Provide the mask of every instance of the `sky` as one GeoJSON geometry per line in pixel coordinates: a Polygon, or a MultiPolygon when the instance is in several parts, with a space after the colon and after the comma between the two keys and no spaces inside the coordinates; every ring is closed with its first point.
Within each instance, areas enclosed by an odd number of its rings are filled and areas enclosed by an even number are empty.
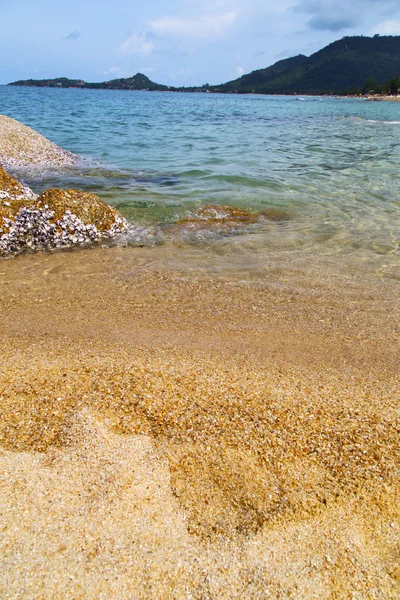
{"type": "Polygon", "coordinates": [[[400,35],[400,0],[168,0],[69,0],[65,3],[54,0],[0,0],[1,35],[0,40],[0,84],[28,78],[40,79],[64,76],[89,81],[103,81],[143,73],[155,82],[170,85],[186,85],[219,84],[259,68],[264,68],[283,58],[300,54],[309,55],[345,35],[400,35]]]}

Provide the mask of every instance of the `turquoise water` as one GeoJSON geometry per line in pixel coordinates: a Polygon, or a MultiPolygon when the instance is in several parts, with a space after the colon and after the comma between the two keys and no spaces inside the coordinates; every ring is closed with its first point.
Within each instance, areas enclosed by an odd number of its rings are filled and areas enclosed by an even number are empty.
{"type": "Polygon", "coordinates": [[[349,99],[158,93],[93,90],[71,90],[0,87],[0,113],[13,117],[32,127],[61,146],[81,156],[82,160],[77,167],[60,170],[31,170],[18,174],[36,190],[51,186],[74,187],[94,191],[136,223],[161,225],[168,236],[177,236],[192,244],[237,242],[238,236],[266,250],[302,250],[337,252],[367,252],[389,257],[399,255],[400,233],[400,103],[377,102],[349,99]],[[239,222],[221,228],[212,223],[199,228],[187,225],[199,207],[212,204],[233,206],[267,214],[252,222],[239,222]],[[279,209],[282,218],[269,219],[271,208],[279,209]],[[187,222],[178,228],[173,225],[183,219],[187,222]]]}

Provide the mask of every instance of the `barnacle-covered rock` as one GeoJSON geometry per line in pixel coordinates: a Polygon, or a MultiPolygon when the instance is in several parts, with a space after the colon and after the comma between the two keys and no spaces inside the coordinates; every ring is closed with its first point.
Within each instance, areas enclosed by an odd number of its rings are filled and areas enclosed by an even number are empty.
{"type": "Polygon", "coordinates": [[[156,228],[146,228],[135,226],[122,217],[116,209],[107,205],[97,195],[77,190],[66,190],[54,189],[48,190],[37,196],[28,188],[9,175],[0,167],[0,256],[12,255],[28,250],[34,250],[83,246],[119,237],[123,238],[123,243],[138,245],[157,243],[159,234],[156,228]]]}
{"type": "Polygon", "coordinates": [[[39,208],[47,208],[54,211],[54,220],[61,219],[66,212],[69,211],[81,220],[85,224],[94,224],[100,232],[105,232],[111,230],[116,224],[118,228],[123,229],[125,221],[117,210],[103,202],[99,197],[94,194],[77,190],[72,190],[51,189],[43,192],[37,200],[36,205],[39,208]]]}

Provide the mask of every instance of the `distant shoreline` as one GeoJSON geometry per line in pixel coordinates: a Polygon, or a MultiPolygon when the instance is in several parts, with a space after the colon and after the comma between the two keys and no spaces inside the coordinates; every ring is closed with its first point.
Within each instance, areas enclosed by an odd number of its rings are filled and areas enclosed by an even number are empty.
{"type": "MultiPolygon", "coordinates": [[[[328,94],[294,93],[292,94],[278,93],[244,92],[235,92],[213,91],[214,90],[205,91],[201,89],[179,89],[173,88],[164,90],[138,89],[132,89],[97,87],[89,87],[79,86],[63,87],[36,85],[19,85],[8,83],[10,84],[0,84],[0,87],[31,88],[39,89],[76,90],[107,91],[144,92],[160,92],[164,93],[185,94],[191,93],[198,94],[208,94],[228,96],[258,96],[275,97],[298,98],[308,98],[355,99],[366,100],[370,98],[353,94],[328,94]]],[[[390,97],[381,99],[392,99],[390,97]]]]}
{"type": "Polygon", "coordinates": [[[374,96],[369,96],[365,98],[366,100],[371,101],[387,101],[400,102],[400,95],[395,96],[385,95],[372,95],[374,96]]]}

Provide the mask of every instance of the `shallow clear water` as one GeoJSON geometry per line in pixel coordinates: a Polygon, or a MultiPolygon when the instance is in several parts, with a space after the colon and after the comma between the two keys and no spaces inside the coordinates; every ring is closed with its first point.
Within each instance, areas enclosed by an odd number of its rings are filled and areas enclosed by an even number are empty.
{"type": "Polygon", "coordinates": [[[70,90],[0,87],[0,113],[13,117],[32,127],[61,146],[84,157],[78,167],[61,170],[32,170],[19,173],[36,191],[49,186],[74,187],[94,191],[132,220],[144,224],[161,224],[167,233],[194,245],[218,244],[222,247],[243,245],[253,251],[307,251],[329,253],[347,252],[398,258],[400,239],[400,103],[377,102],[349,99],[158,93],[93,90],[70,90]],[[174,226],[179,220],[191,218],[195,209],[208,204],[233,206],[267,214],[254,221],[233,223],[221,228],[212,223],[201,227],[185,224],[174,226]],[[270,219],[268,211],[272,208],[282,209],[283,218],[270,219]]]}

